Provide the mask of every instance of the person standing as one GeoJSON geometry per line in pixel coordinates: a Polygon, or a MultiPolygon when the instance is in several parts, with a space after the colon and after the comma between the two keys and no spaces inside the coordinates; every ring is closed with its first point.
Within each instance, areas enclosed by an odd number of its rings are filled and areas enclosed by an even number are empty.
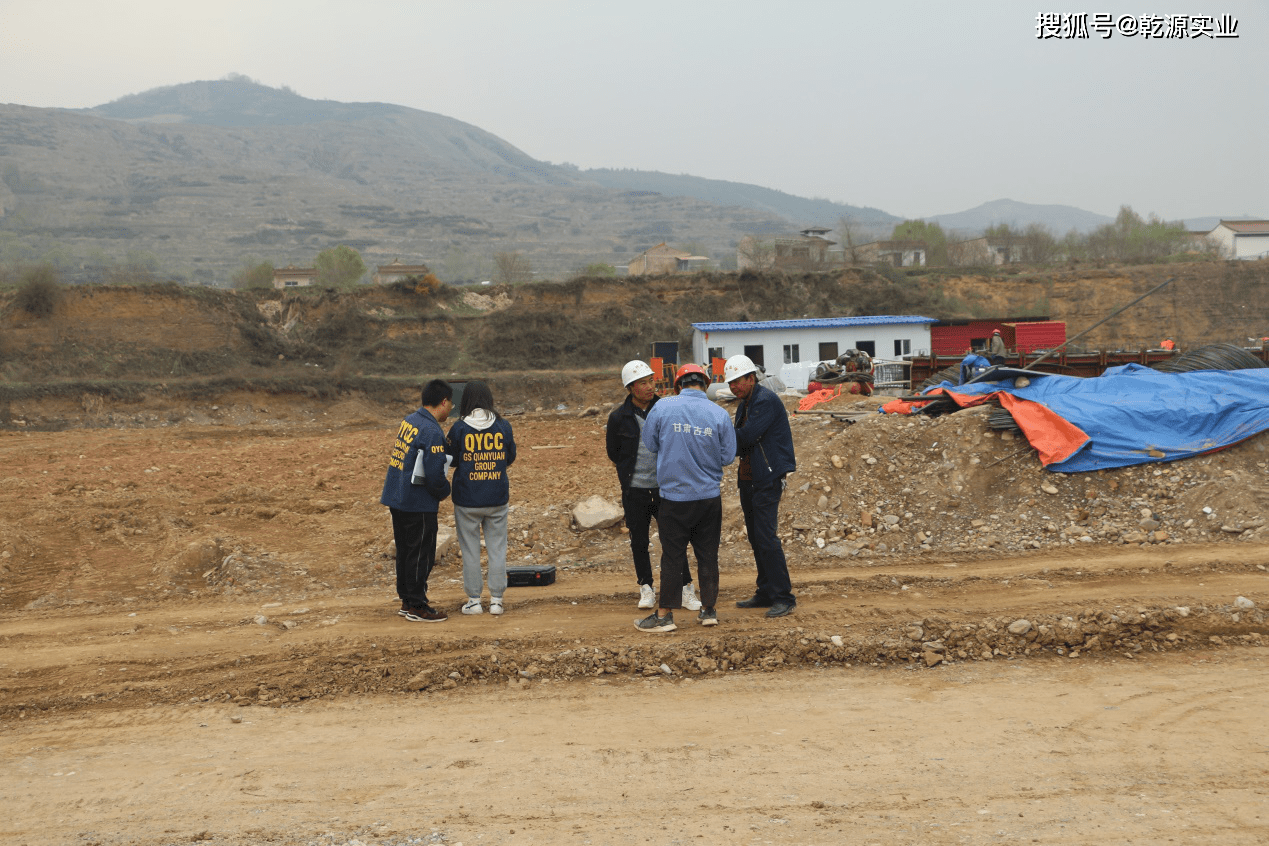
{"type": "Polygon", "coordinates": [[[507,585],[506,561],[508,541],[507,523],[509,496],[508,469],[517,456],[511,424],[495,412],[491,390],[482,381],[471,381],[465,385],[461,401],[460,418],[451,428],[446,443],[446,451],[453,463],[453,497],[456,533],[462,557],[464,589],[468,598],[460,611],[466,615],[482,614],[481,531],[488,557],[489,613],[500,616],[504,611],[504,595],[507,585]]]}
{"type": "Polygon", "coordinates": [[[424,385],[421,394],[421,407],[403,420],[398,429],[380,500],[390,511],[396,548],[396,586],[401,605],[398,614],[411,622],[445,622],[447,615],[429,605],[427,594],[428,579],[435,564],[439,504],[451,494],[446,472],[445,436],[439,424],[446,420],[452,407],[453,390],[445,380],[435,379],[424,385]]]}
{"type": "Polygon", "coordinates": [[[1007,349],[1000,330],[996,328],[993,332],[989,342],[988,357],[992,365],[1001,365],[1005,363],[1005,358],[1007,354],[1007,349]]]}
{"type": "Polygon", "coordinates": [[[767,608],[766,617],[781,617],[792,613],[796,606],[785,556],[778,534],[779,501],[786,486],[785,476],[796,469],[795,454],[787,411],[779,396],[757,382],[757,367],[746,355],[734,355],[725,362],[724,375],[732,392],[740,401],[735,414],[737,450],[740,460],[737,473],[740,501],[749,542],[758,568],[755,595],[735,603],[740,608],[767,608]]]}
{"type": "Polygon", "coordinates": [[[640,631],[661,633],[676,630],[672,610],[683,607],[681,583],[690,542],[697,559],[701,606],[697,620],[705,626],[718,624],[716,609],[719,576],[718,559],[722,518],[721,486],[723,467],[733,462],[736,454],[736,437],[728,414],[706,397],[709,378],[699,365],[687,364],[680,368],[674,381],[678,396],[665,398],[649,411],[642,435],[644,445],[655,455],[661,500],[657,518],[661,547],[659,606],[647,617],[634,623],[640,631]]]}
{"type": "MultiPolygon", "coordinates": [[[[628,392],[627,399],[609,415],[606,432],[607,456],[615,465],[620,485],[625,524],[629,533],[630,544],[640,596],[637,607],[641,609],[653,609],[656,603],[649,549],[650,544],[649,529],[658,512],[660,496],[657,480],[656,456],[643,444],[642,437],[647,414],[659,400],[654,387],[655,376],[650,366],[638,359],[627,363],[622,370],[622,381],[628,392]]],[[[682,606],[689,610],[699,610],[702,604],[696,595],[691,573],[685,556],[682,577],[682,606]]]]}

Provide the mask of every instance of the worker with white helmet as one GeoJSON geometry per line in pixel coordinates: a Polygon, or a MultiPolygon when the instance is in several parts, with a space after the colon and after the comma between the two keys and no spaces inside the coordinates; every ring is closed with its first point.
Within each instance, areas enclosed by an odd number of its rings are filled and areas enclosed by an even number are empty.
{"type": "MultiPolygon", "coordinates": [[[[637,608],[654,609],[656,601],[653,586],[653,574],[649,551],[651,523],[657,516],[661,499],[657,479],[656,456],[642,443],[642,434],[647,414],[659,399],[655,390],[655,374],[649,365],[639,360],[632,360],[621,369],[622,384],[629,391],[625,401],[609,415],[606,433],[607,455],[616,468],[621,490],[621,498],[640,595],[637,608]]],[[[682,605],[690,610],[698,610],[701,605],[685,558],[681,581],[682,605]]]]}
{"type": "Polygon", "coordinates": [[[728,414],[705,395],[711,380],[698,364],[684,364],[674,378],[678,396],[664,398],[648,414],[643,433],[643,444],[656,455],[661,501],[657,520],[662,550],[658,607],[647,617],[634,623],[641,632],[668,632],[676,629],[672,611],[683,607],[679,588],[680,574],[686,567],[688,543],[695,552],[700,589],[699,624],[706,626],[717,625],[718,559],[722,520],[721,484],[724,467],[735,459],[736,439],[728,414]]]}
{"type": "Polygon", "coordinates": [[[794,449],[787,410],[777,394],[758,383],[758,368],[747,355],[733,355],[724,364],[724,377],[731,391],[740,401],[735,414],[737,453],[740,458],[737,475],[740,500],[748,537],[757,568],[756,590],[753,596],[735,603],[740,608],[767,608],[766,617],[782,617],[792,612],[796,606],[785,556],[777,531],[780,499],[785,488],[785,476],[796,469],[794,449]]]}

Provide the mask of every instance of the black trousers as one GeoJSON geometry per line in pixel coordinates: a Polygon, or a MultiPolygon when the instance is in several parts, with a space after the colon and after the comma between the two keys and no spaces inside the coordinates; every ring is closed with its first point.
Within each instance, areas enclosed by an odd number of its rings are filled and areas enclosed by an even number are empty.
{"type": "Polygon", "coordinates": [[[677,501],[662,499],[657,519],[662,549],[660,568],[660,592],[659,607],[663,609],[681,608],[684,574],[687,570],[687,549],[689,542],[696,557],[699,583],[699,597],[704,608],[712,608],[716,606],[719,583],[718,557],[721,534],[722,512],[722,500],[721,496],[710,499],[691,501],[677,501]]]}
{"type": "MultiPolygon", "coordinates": [[[[650,544],[650,525],[657,516],[661,500],[658,489],[626,487],[622,491],[622,500],[625,524],[628,530],[632,555],[639,585],[653,585],[653,575],[649,552],[650,544]]],[[[685,557],[682,575],[682,585],[692,584],[693,578],[685,557]]]]}
{"type": "Polygon", "coordinates": [[[396,588],[403,605],[412,608],[420,608],[428,605],[427,591],[428,579],[435,564],[435,559],[438,529],[438,517],[436,512],[409,512],[390,507],[396,551],[396,588]]]}
{"type": "Polygon", "coordinates": [[[787,563],[777,531],[779,505],[783,490],[783,477],[758,488],[750,480],[738,480],[740,501],[750,545],[754,555],[757,568],[756,593],[757,598],[775,603],[795,604],[787,563]]]}

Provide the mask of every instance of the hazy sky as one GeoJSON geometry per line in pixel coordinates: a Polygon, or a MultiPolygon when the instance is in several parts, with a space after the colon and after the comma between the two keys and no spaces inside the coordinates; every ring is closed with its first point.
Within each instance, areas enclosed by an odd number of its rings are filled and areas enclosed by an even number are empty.
{"type": "Polygon", "coordinates": [[[45,107],[90,108],[147,89],[238,74],[315,99],[387,102],[442,114],[484,128],[538,159],[580,166],[646,169],[736,181],[918,217],[961,211],[1001,197],[1038,204],[1065,204],[1112,216],[1122,204],[1167,218],[1269,214],[1269,0],[1139,0],[1133,3],[910,2],[649,0],[621,4],[599,0],[419,0],[412,2],[296,0],[0,0],[0,102],[45,107]],[[1238,38],[1101,38],[1092,25],[1099,14],[1235,17],[1238,38]],[[1087,14],[1090,38],[1038,39],[1037,13],[1087,14]]]}

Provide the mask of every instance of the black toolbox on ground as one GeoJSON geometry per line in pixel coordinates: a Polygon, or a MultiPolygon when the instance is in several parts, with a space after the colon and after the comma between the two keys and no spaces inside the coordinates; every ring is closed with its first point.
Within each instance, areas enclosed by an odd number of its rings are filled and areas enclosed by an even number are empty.
{"type": "Polygon", "coordinates": [[[512,587],[533,586],[542,586],[554,584],[556,576],[556,569],[554,565],[544,564],[540,565],[530,565],[508,566],[507,571],[508,586],[512,587]]]}

